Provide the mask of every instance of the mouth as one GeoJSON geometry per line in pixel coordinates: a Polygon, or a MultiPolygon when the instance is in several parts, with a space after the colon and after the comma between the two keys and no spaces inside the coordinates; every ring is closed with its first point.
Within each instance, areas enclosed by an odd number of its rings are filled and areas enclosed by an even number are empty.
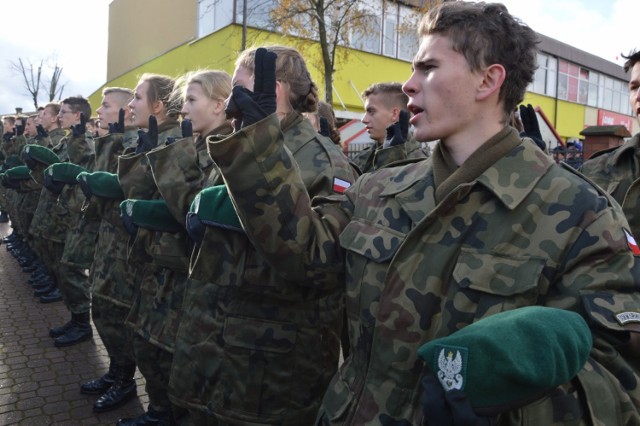
{"type": "Polygon", "coordinates": [[[414,124],[415,121],[417,121],[417,116],[425,111],[424,110],[424,109],[412,104],[408,104],[407,108],[411,114],[412,115],[410,121],[411,124],[414,124]]]}

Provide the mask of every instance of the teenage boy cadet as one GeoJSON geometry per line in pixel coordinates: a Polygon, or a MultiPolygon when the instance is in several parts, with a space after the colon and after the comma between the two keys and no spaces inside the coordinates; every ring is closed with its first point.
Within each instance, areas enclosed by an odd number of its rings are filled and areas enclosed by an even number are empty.
{"type": "MultiPolygon", "coordinates": [[[[366,127],[368,133],[375,143],[361,151],[353,160],[362,173],[369,172],[376,169],[381,164],[387,164],[392,161],[388,158],[376,158],[382,148],[387,137],[387,127],[399,121],[401,111],[407,111],[408,96],[402,91],[402,83],[392,82],[390,83],[376,83],[367,88],[362,94],[365,104],[365,113],[361,120],[366,127]]],[[[428,153],[423,150],[420,145],[414,138],[410,138],[404,145],[404,152],[401,159],[410,158],[423,158],[428,157],[428,153]]]]}
{"type": "MultiPolygon", "coordinates": [[[[640,132],[622,145],[617,147],[595,153],[590,159],[583,164],[581,171],[610,194],[621,205],[636,240],[640,240],[640,168],[638,168],[638,162],[640,158],[640,132]]],[[[626,60],[623,66],[624,72],[630,72],[629,87],[630,96],[629,100],[633,113],[640,124],[640,51],[633,51],[628,56],[622,55],[626,60]]]]}
{"type": "MultiPolygon", "coordinates": [[[[344,280],[351,351],[326,392],[316,423],[357,425],[438,423],[421,405],[421,397],[431,404],[433,395],[422,391],[421,382],[430,371],[417,355],[418,349],[434,339],[451,335],[474,322],[500,312],[533,305],[558,308],[578,313],[589,323],[593,345],[586,365],[572,380],[541,392],[524,382],[509,403],[483,414],[502,424],[522,424],[522,418],[534,424],[635,424],[639,423],[640,377],[637,372],[640,297],[636,290],[640,269],[634,253],[640,253],[627,231],[628,225],[618,204],[576,172],[557,164],[528,138],[523,139],[507,124],[511,112],[521,101],[536,68],[536,33],[511,15],[502,4],[447,2],[429,11],[419,25],[420,46],[413,62],[413,73],[403,87],[410,98],[408,106],[417,141],[441,140],[429,159],[408,161],[364,175],[341,196],[314,199],[313,207],[289,152],[283,147],[277,117],[268,106],[271,95],[262,91],[237,100],[235,90],[229,102],[265,118],[221,141],[209,141],[209,151],[222,173],[245,233],[265,257],[289,279],[325,285],[344,280]]],[[[492,395],[493,376],[518,364],[517,358],[486,373],[485,394],[492,395]]],[[[451,371],[439,371],[443,376],[462,373],[467,357],[455,361],[447,354],[451,371]]],[[[514,348],[504,345],[501,359],[509,359],[514,348]]],[[[536,353],[527,353],[527,362],[536,363],[536,353]]],[[[542,379],[554,382],[553,372],[542,379]]]]}
{"type": "MultiPolygon", "coordinates": [[[[134,287],[132,266],[127,263],[127,247],[128,235],[119,216],[119,205],[122,199],[107,197],[107,192],[91,194],[89,203],[98,206],[97,210],[101,212],[101,221],[95,253],[90,275],[92,304],[91,309],[93,322],[104,344],[110,359],[109,370],[99,378],[81,384],[81,393],[100,395],[93,406],[94,412],[103,412],[115,409],[136,396],[136,386],[134,378],[136,366],[133,348],[133,330],[125,325],[125,320],[131,308],[134,297],[134,287]]],[[[133,97],[133,91],[125,88],[111,87],[103,89],[103,99],[97,111],[99,126],[109,134],[96,139],[96,151],[95,178],[108,172],[112,174],[117,172],[118,156],[136,143],[138,134],[131,121],[131,111],[127,106],[133,97]]]]}
{"type": "Polygon", "coordinates": [[[66,134],[65,130],[61,128],[58,116],[60,109],[60,104],[53,102],[47,104],[39,114],[38,120],[39,122],[37,128],[38,132],[37,139],[37,144],[51,148],[57,145],[66,134]]]}

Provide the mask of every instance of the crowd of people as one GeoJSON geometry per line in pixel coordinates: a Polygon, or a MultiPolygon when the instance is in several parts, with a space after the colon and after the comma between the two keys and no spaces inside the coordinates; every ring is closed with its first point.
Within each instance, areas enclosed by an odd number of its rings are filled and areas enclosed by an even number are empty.
{"type": "MultiPolygon", "coordinates": [[[[217,70],[200,70],[178,77],[144,73],[135,88],[105,87],[93,129],[88,125],[92,112],[88,100],[78,95],[48,104],[29,117],[3,117],[0,208],[14,231],[3,239],[43,304],[63,300],[71,318],[64,324],[52,324],[49,334],[58,348],[92,340],[92,321],[110,357],[106,374],[79,385],[80,393],[97,395],[94,412],[113,411],[136,396],[135,370],[143,374],[150,403],[142,417],[121,419],[117,425],[534,425],[640,424],[640,260],[638,212],[638,134],[621,147],[597,154],[582,166],[582,173],[553,160],[531,119],[532,106],[520,106],[524,128],[511,121],[536,70],[536,33],[498,4],[459,1],[431,8],[418,27],[420,42],[408,81],[376,83],[363,92],[365,111],[362,120],[374,144],[351,159],[344,154],[331,105],[321,102],[302,55],[291,47],[265,45],[240,52],[233,75],[217,70]],[[431,153],[422,143],[438,140],[431,153]]],[[[632,109],[640,117],[640,51],[627,56],[632,109]]]]}

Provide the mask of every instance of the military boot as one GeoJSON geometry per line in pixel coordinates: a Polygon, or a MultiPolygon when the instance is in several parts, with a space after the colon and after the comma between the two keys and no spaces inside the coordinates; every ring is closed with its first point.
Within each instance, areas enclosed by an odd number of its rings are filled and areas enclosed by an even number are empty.
{"type": "Polygon", "coordinates": [[[88,395],[100,395],[106,393],[113,384],[116,378],[115,374],[116,372],[116,367],[113,362],[113,358],[110,358],[110,363],[108,372],[98,378],[81,384],[80,389],[80,393],[88,395]]]}
{"type": "Polygon", "coordinates": [[[56,338],[61,336],[65,334],[73,325],[73,321],[69,320],[68,322],[61,326],[55,327],[50,328],[49,332],[49,336],[53,338],[56,338]]]}
{"type": "Polygon", "coordinates": [[[90,322],[90,312],[85,312],[80,314],[76,314],[72,313],[72,324],[65,334],[55,339],[54,344],[57,347],[65,347],[74,345],[90,339],[92,338],[92,328],[90,322]]]}
{"type": "Polygon", "coordinates": [[[99,413],[109,411],[119,407],[135,397],[137,389],[134,377],[136,365],[132,364],[133,365],[119,366],[115,368],[115,380],[111,386],[94,404],[93,411],[99,413]]]}
{"type": "Polygon", "coordinates": [[[149,408],[146,413],[136,418],[126,418],[118,420],[117,426],[171,426],[175,425],[171,413],[161,413],[149,408]]]}

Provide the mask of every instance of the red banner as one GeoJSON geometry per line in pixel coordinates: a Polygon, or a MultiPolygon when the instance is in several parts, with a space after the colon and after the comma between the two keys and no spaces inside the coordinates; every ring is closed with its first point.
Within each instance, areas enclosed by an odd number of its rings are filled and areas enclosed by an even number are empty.
{"type": "Polygon", "coordinates": [[[633,119],[629,116],[609,111],[603,110],[598,110],[598,125],[606,126],[615,125],[624,125],[631,134],[632,131],[633,119]]]}

